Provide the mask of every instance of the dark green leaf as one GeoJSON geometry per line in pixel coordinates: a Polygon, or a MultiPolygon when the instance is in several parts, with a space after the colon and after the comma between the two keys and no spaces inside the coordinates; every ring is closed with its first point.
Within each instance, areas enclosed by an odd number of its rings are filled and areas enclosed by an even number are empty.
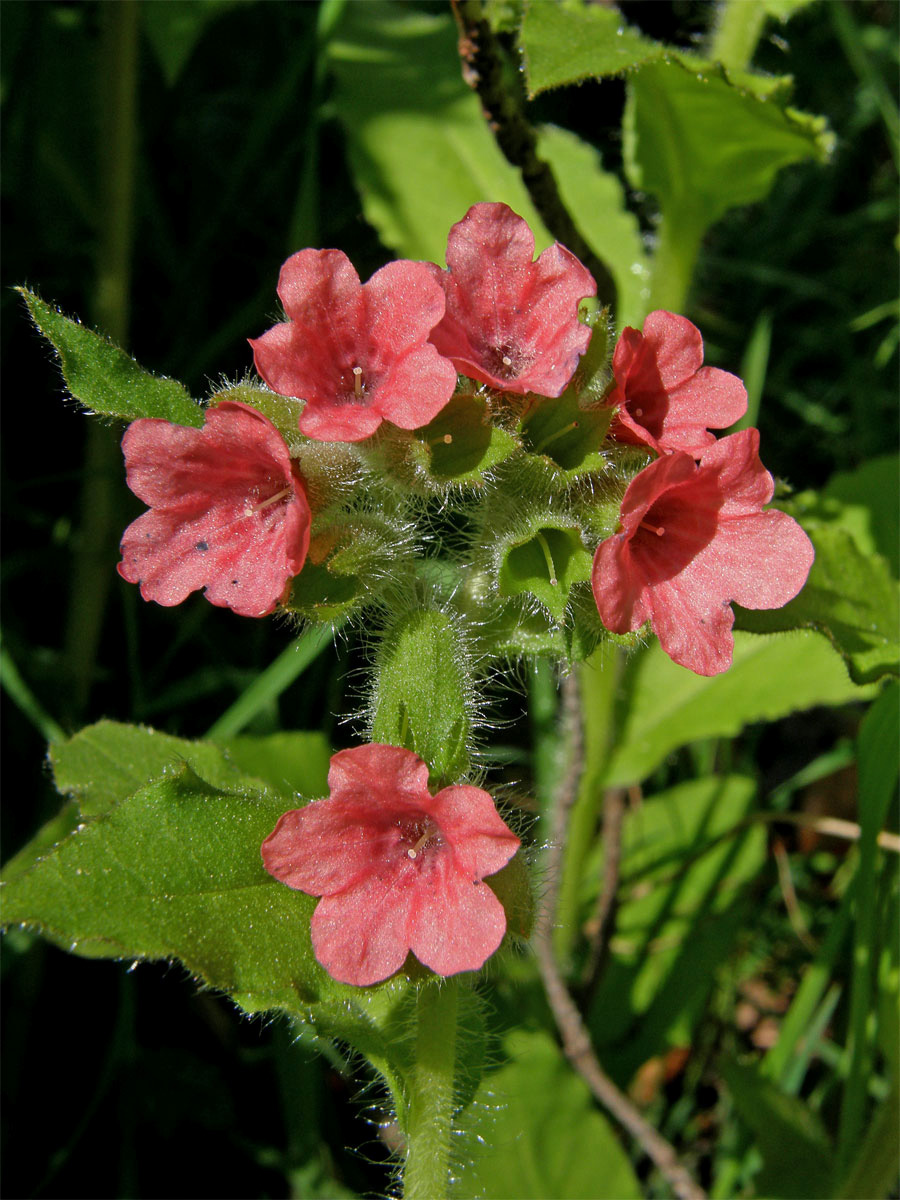
{"type": "Polygon", "coordinates": [[[816,1197],[828,1197],[834,1194],[831,1186],[832,1152],[828,1137],[817,1115],[805,1101],[782,1092],[754,1068],[726,1061],[721,1068],[738,1113],[754,1133],[763,1162],[763,1169],[756,1181],[757,1193],[776,1200],[809,1200],[816,1197]]]}
{"type": "Polygon", "coordinates": [[[56,350],[66,385],[74,398],[91,412],[130,421],[139,418],[161,418],[180,424],[197,427],[203,424],[203,409],[193,401],[184,387],[175,380],[149,374],[124,352],[109,341],[76,321],[66,317],[25,288],[19,288],[36,326],[56,350]]]}
{"type": "MultiPolygon", "coordinates": [[[[626,1079],[646,1060],[676,1046],[690,1045],[718,966],[727,960],[743,914],[737,902],[743,889],[756,877],[766,861],[766,835],[762,824],[742,830],[741,823],[754,806],[757,791],[753,780],[739,776],[694,780],[660,794],[628,813],[623,828],[621,881],[612,956],[591,1011],[598,1043],[616,1048],[604,1057],[626,1079]]],[[[587,878],[598,880],[602,867],[597,857],[587,866],[587,878]]]]}
{"type": "Polygon", "coordinates": [[[140,10],[144,28],[164,75],[167,84],[171,86],[176,82],[207,25],[224,12],[248,0],[166,0],[165,3],[143,4],[140,10]]]}

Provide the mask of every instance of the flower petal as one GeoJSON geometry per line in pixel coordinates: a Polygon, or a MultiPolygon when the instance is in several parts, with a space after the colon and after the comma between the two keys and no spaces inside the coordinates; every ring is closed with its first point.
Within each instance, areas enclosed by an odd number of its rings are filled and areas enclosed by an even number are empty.
{"type": "Polygon", "coordinates": [[[384,980],[401,968],[409,950],[407,928],[413,893],[404,883],[403,877],[393,872],[383,875],[373,873],[354,887],[319,901],[311,921],[311,939],[316,958],[332,977],[341,982],[359,986],[367,986],[384,980]]]}
{"type": "Polygon", "coordinates": [[[463,875],[448,858],[444,856],[428,877],[429,886],[418,890],[408,908],[407,935],[410,947],[420,962],[440,975],[451,975],[464,971],[478,970],[498,948],[506,930],[506,919],[503,907],[488,885],[463,875]]]}

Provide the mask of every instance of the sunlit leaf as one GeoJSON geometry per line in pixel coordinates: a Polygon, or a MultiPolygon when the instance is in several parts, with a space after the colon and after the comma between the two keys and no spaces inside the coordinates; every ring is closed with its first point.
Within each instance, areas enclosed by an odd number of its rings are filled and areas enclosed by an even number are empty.
{"type": "Polygon", "coordinates": [[[539,137],[539,154],[553,168],[562,196],[580,232],[601,260],[608,265],[615,279],[617,294],[616,321],[620,328],[625,325],[640,326],[646,313],[649,294],[649,268],[637,219],[625,206],[624,188],[616,175],[604,169],[598,152],[571,132],[552,126],[542,126],[539,137]]]}
{"type": "Polygon", "coordinates": [[[633,186],[656,197],[664,213],[677,223],[704,230],[732,207],[754,203],[766,197],[780,168],[808,159],[825,160],[833,143],[823,119],[803,114],[786,107],[783,87],[776,96],[761,97],[756,77],[742,76],[738,85],[718,66],[692,63],[677,57],[666,61],[650,61],[630,75],[624,127],[624,150],[626,170],[633,186]]]}
{"type": "Polygon", "coordinates": [[[448,232],[474,202],[504,201],[525,218],[535,234],[539,249],[551,243],[517,171],[505,161],[484,119],[477,99],[461,77],[455,24],[449,13],[426,13],[410,5],[370,0],[346,5],[329,48],[329,63],[336,82],[333,104],[346,132],[351,169],[362,197],[364,213],[385,244],[401,256],[443,263],[448,232]]]}
{"type": "Polygon", "coordinates": [[[689,742],[712,736],[733,736],[748,723],[773,719],[817,705],[841,704],[870,697],[873,690],[859,687],[850,680],[841,659],[822,636],[809,630],[765,636],[736,633],[733,665],[728,672],[712,677],[701,677],[673,663],[655,643],[629,657],[619,691],[617,732],[602,779],[609,786],[630,783],[648,776],[671,751],[689,742]]]}

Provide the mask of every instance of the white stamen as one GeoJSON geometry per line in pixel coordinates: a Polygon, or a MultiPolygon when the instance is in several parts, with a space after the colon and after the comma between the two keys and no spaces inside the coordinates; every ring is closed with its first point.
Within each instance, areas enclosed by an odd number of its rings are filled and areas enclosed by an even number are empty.
{"type": "Polygon", "coordinates": [[[504,366],[508,367],[512,366],[512,359],[508,356],[504,355],[501,361],[504,366]]]}
{"type": "Polygon", "coordinates": [[[248,517],[276,503],[291,494],[292,489],[287,487],[273,496],[255,506],[249,505],[245,505],[243,512],[244,516],[248,517]]]}

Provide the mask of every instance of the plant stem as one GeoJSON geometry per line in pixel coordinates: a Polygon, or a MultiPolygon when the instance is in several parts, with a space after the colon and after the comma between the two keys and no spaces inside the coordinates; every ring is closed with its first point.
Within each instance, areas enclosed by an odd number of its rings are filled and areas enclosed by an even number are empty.
{"type": "MultiPolygon", "coordinates": [[[[139,10],[135,0],[108,1],[99,7],[102,22],[101,75],[104,81],[99,126],[101,161],[99,231],[92,315],[96,324],[120,346],[127,342],[133,227],[134,170],[137,140],[136,112],[139,10]]],[[[94,421],[88,426],[76,551],[72,566],[70,597],[65,629],[64,658],[71,687],[69,698],[71,716],[78,717],[88,703],[110,586],[121,515],[117,504],[121,464],[117,438],[109,428],[94,421]]]]}
{"type": "Polygon", "coordinates": [[[296,680],[333,639],[342,622],[336,622],[306,630],[287,647],[278,656],[221,715],[207,731],[205,736],[212,740],[226,740],[241,732],[259,712],[263,710],[296,680]]]}
{"type": "Polygon", "coordinates": [[[767,17],[763,0],[725,0],[719,7],[710,48],[710,57],[731,70],[742,70],[749,66],[763,29],[767,17]]]}
{"type": "Polygon", "coordinates": [[[565,817],[566,825],[560,835],[561,870],[558,881],[558,899],[555,915],[554,944],[559,961],[567,963],[578,935],[579,898],[585,858],[594,842],[603,794],[603,774],[614,734],[613,723],[615,701],[622,661],[621,652],[615,646],[603,646],[580,669],[578,675],[581,688],[582,752],[578,756],[579,781],[574,784],[578,794],[565,817]]]}
{"type": "Polygon", "coordinates": [[[404,1173],[404,1200],[446,1200],[449,1186],[449,1160],[453,1111],[457,1032],[458,980],[451,978],[441,982],[421,985],[417,998],[417,1013],[416,1059],[410,1080],[407,1128],[408,1149],[404,1173]]]}
{"type": "Polygon", "coordinates": [[[662,214],[657,233],[657,247],[653,261],[651,291],[649,306],[650,311],[661,309],[678,313],[684,310],[705,227],[687,203],[680,208],[671,208],[662,214]]]}

